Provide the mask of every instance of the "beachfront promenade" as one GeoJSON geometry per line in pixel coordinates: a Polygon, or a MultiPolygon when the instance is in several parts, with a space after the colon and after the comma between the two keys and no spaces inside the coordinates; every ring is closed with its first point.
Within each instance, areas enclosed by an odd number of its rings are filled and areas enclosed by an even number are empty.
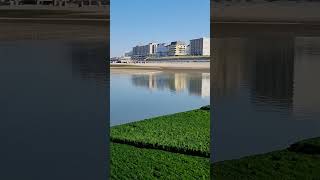
{"type": "Polygon", "coordinates": [[[155,58],[147,58],[146,60],[142,60],[120,59],[110,60],[111,66],[112,67],[117,67],[119,68],[124,67],[129,68],[127,67],[136,68],[142,67],[149,68],[155,68],[176,69],[210,69],[210,56],[167,56],[169,57],[155,58]]]}

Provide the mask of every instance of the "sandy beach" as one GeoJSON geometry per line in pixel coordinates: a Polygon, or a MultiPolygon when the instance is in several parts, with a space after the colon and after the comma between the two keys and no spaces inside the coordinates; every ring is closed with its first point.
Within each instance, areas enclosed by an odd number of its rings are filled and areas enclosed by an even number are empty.
{"type": "Polygon", "coordinates": [[[123,63],[124,64],[116,63],[110,64],[111,70],[119,69],[126,70],[140,70],[138,71],[145,70],[162,71],[171,70],[180,71],[178,70],[197,71],[210,71],[210,62],[203,62],[199,63],[193,62],[190,62],[186,63],[134,63],[127,63],[129,64],[123,63]]]}
{"type": "Polygon", "coordinates": [[[159,70],[145,69],[132,69],[134,68],[130,69],[116,68],[110,68],[111,75],[112,74],[152,74],[159,73],[163,72],[159,70]]]}

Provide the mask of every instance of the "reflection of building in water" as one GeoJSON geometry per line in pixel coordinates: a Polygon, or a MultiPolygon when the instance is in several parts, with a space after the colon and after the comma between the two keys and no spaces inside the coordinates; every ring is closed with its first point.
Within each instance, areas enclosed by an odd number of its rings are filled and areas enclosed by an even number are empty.
{"type": "Polygon", "coordinates": [[[201,95],[203,97],[210,97],[210,73],[202,73],[202,80],[201,95]]]}
{"type": "Polygon", "coordinates": [[[319,106],[320,108],[320,98],[319,94],[320,90],[320,84],[318,79],[320,76],[319,68],[320,70],[320,37],[300,37],[296,39],[295,53],[294,84],[294,95],[293,100],[294,110],[296,113],[303,112],[315,112],[320,113],[319,106]]]}
{"type": "Polygon", "coordinates": [[[296,114],[320,113],[319,109],[320,105],[320,83],[318,83],[316,78],[320,77],[319,69],[320,67],[320,38],[310,37],[301,37],[295,38],[294,37],[283,37],[253,38],[221,38],[215,39],[213,44],[214,52],[213,56],[214,60],[213,65],[213,96],[215,101],[239,93],[241,88],[248,90],[249,96],[251,103],[262,105],[263,104],[279,106],[296,114]]]}
{"type": "Polygon", "coordinates": [[[187,87],[187,83],[186,79],[187,81],[186,74],[184,73],[176,73],[174,74],[175,90],[178,92],[185,90],[187,87]]]}
{"type": "Polygon", "coordinates": [[[194,95],[201,96],[202,88],[201,90],[202,86],[202,75],[200,74],[196,74],[198,75],[193,75],[193,76],[189,78],[189,84],[188,89],[190,94],[194,95]]]}
{"type": "Polygon", "coordinates": [[[204,97],[210,97],[210,73],[194,73],[190,74],[184,73],[149,73],[147,74],[136,74],[132,75],[132,81],[133,85],[141,87],[145,87],[149,89],[166,90],[170,90],[176,92],[182,92],[187,91],[191,94],[204,97]]]}
{"type": "Polygon", "coordinates": [[[214,77],[213,82],[214,91],[213,89],[215,99],[217,100],[221,97],[239,92],[239,88],[246,88],[249,90],[252,103],[263,102],[270,103],[275,105],[280,103],[281,105],[290,106],[292,105],[293,88],[293,70],[294,48],[294,42],[292,38],[258,38],[225,38],[215,39],[213,45],[214,52],[213,56],[214,60],[213,65],[214,77]]]}
{"type": "Polygon", "coordinates": [[[215,100],[219,100],[219,98],[224,96],[231,95],[237,92],[240,87],[242,81],[245,81],[245,74],[247,73],[243,64],[244,64],[246,58],[245,51],[246,53],[245,47],[246,39],[240,38],[215,38],[213,41],[213,53],[212,57],[213,59],[211,67],[213,75],[213,86],[212,84],[215,100]]]}
{"type": "Polygon", "coordinates": [[[150,73],[149,76],[149,88],[152,89],[156,89],[157,88],[157,84],[156,77],[153,73],[150,73]]]}
{"type": "Polygon", "coordinates": [[[251,66],[251,84],[252,82],[251,92],[255,99],[259,99],[259,101],[266,101],[272,103],[281,103],[281,105],[292,106],[293,88],[293,83],[294,51],[294,41],[293,37],[283,38],[269,38],[255,39],[250,39],[248,44],[250,52],[249,57],[249,62],[251,66]]]}
{"type": "Polygon", "coordinates": [[[145,73],[143,74],[133,74],[132,77],[132,81],[133,85],[140,87],[145,87],[149,89],[174,89],[174,81],[172,77],[170,75],[161,73],[145,73]]]}
{"type": "Polygon", "coordinates": [[[74,76],[79,76],[79,74],[82,79],[94,79],[99,82],[106,82],[107,80],[107,68],[106,70],[107,65],[104,59],[109,56],[108,51],[106,51],[106,46],[104,42],[95,42],[89,43],[91,42],[79,43],[81,42],[77,43],[73,43],[70,47],[71,47],[70,53],[71,51],[72,61],[72,71],[74,76]]]}
{"type": "Polygon", "coordinates": [[[319,94],[320,90],[320,84],[317,80],[320,75],[319,71],[320,65],[320,37],[282,37],[254,38],[220,38],[214,40],[213,47],[214,51],[213,58],[213,94],[214,100],[224,100],[225,97],[235,95],[243,90],[249,93],[250,102],[257,105],[267,105],[278,106],[290,113],[294,113],[297,118],[302,119],[315,118],[309,113],[320,113],[320,98],[319,94]],[[300,116],[306,116],[301,118],[300,116]]]}

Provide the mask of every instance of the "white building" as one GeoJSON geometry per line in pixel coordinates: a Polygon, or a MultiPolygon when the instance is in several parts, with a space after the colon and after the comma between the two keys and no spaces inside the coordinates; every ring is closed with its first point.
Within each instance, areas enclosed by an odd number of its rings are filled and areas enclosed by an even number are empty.
{"type": "Polygon", "coordinates": [[[187,45],[186,50],[186,55],[190,55],[191,51],[190,53],[190,45],[191,44],[187,45]]]}
{"type": "Polygon", "coordinates": [[[200,39],[196,39],[190,40],[190,55],[197,56],[209,56],[210,54],[210,38],[198,38],[200,39]]]}
{"type": "Polygon", "coordinates": [[[143,59],[150,56],[154,56],[156,55],[157,45],[156,43],[148,43],[150,44],[140,46],[136,45],[138,46],[133,47],[132,53],[132,57],[135,59],[143,59]]]}
{"type": "Polygon", "coordinates": [[[168,55],[171,56],[177,56],[186,55],[186,47],[187,47],[185,43],[181,41],[174,41],[173,43],[172,41],[169,47],[169,50],[168,55]]]}

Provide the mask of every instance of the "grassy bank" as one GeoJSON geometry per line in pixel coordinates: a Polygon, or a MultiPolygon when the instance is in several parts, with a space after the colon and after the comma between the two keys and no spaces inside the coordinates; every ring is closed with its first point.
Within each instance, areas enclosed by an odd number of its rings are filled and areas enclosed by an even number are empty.
{"type": "Polygon", "coordinates": [[[123,144],[111,143],[111,179],[209,179],[210,171],[209,165],[210,166],[208,158],[197,157],[163,151],[159,150],[139,148],[132,146],[123,144]]]}
{"type": "Polygon", "coordinates": [[[292,145],[288,148],[284,150],[276,151],[260,155],[251,156],[242,158],[237,160],[232,160],[220,162],[216,163],[212,165],[212,178],[220,180],[235,180],[239,179],[254,180],[258,179],[261,180],[271,180],[269,179],[277,180],[320,180],[320,138],[315,138],[313,139],[305,140],[292,145]]]}
{"type": "Polygon", "coordinates": [[[158,149],[192,155],[196,155],[200,156],[209,157],[210,129],[210,112],[207,110],[199,110],[201,109],[153,118],[137,122],[130,123],[123,125],[116,126],[111,128],[111,141],[119,143],[128,144],[138,147],[158,149]]]}
{"type": "Polygon", "coordinates": [[[210,131],[210,118],[208,108],[201,109],[164,116],[149,119],[117,126],[111,128],[111,179],[209,179],[210,173],[209,153],[210,131]]]}

